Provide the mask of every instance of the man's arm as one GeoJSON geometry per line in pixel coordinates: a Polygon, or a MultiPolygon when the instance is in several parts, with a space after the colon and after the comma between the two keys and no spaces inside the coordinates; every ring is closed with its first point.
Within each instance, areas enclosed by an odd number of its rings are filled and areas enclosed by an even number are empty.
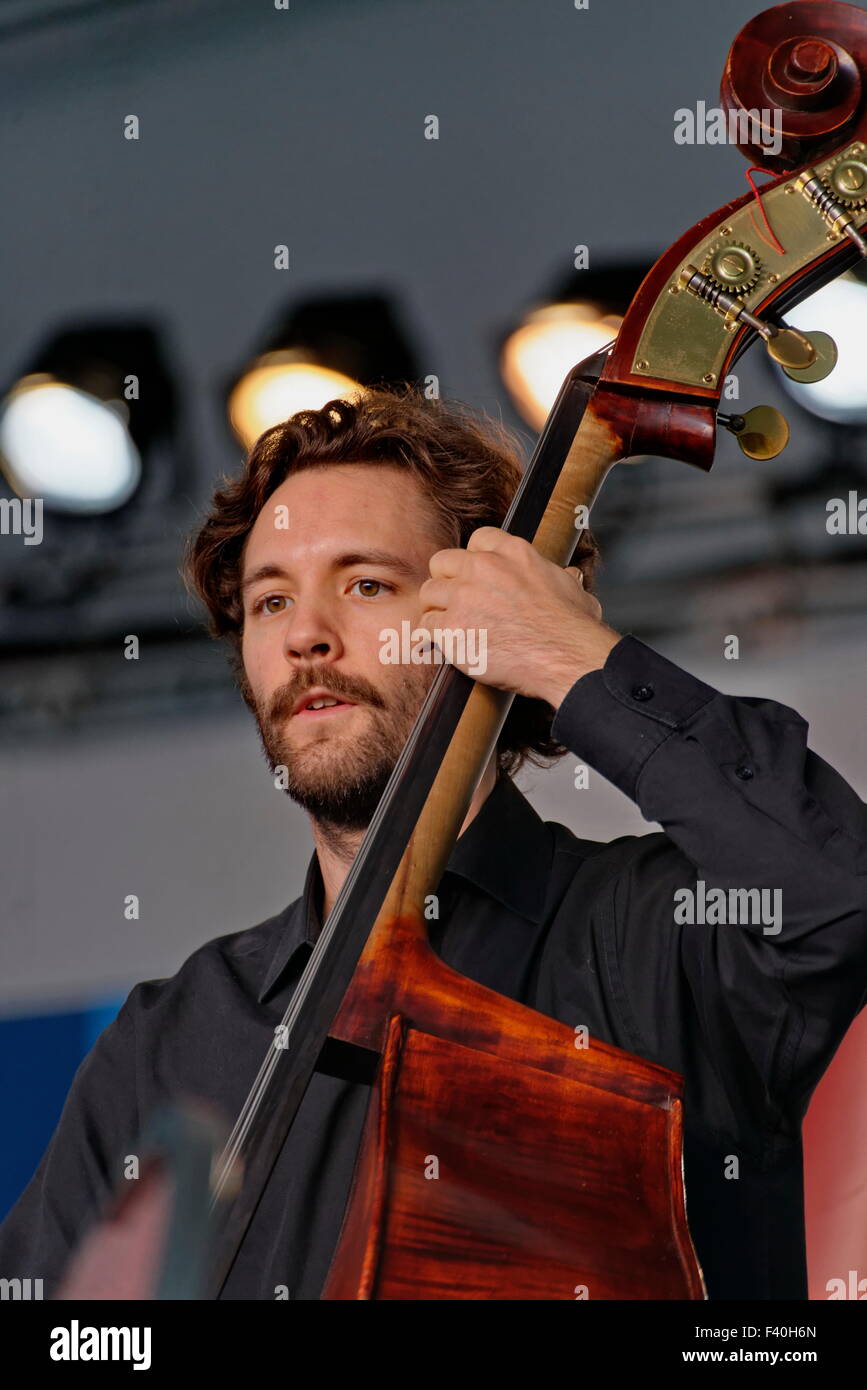
{"type": "Polygon", "coordinates": [[[807,724],[797,713],[773,701],[728,697],[676,667],[632,637],[622,638],[604,623],[599,600],[585,591],[579,570],[555,565],[522,539],[487,526],[472,534],[466,548],[438,551],[430,560],[431,577],[420,589],[423,625],[481,629],[486,635],[486,670],[475,677],[498,688],[546,701],[556,712],[552,735],[636,801],[646,819],[659,821],[669,837],[638,837],[631,868],[617,876],[611,949],[626,1030],[643,1056],[678,1058],[700,1088],[713,1070],[728,1097],[723,1127],[746,1117],[787,1143],[796,1133],[811,1092],[867,994],[867,809],[839,775],[806,747],[807,724]],[[713,891],[738,905],[736,920],[720,920],[713,891]],[[697,1048],[705,1054],[705,1069],[692,1057],[697,1048]],[[754,914],[756,897],[769,922],[754,914]]]}
{"type": "Polygon", "coordinates": [[[667,1001],[647,989],[648,979],[686,977],[695,1015],[735,1110],[746,1105],[765,1109],[765,1124],[792,1138],[812,1092],[849,1025],[867,998],[867,807],[837,772],[807,747],[808,724],[796,712],[774,701],[726,696],[677,667],[630,635],[612,649],[603,667],[581,675],[563,699],[551,728],[554,737],[634,800],[646,819],[659,822],[684,858],[655,855],[656,836],[617,886],[617,958],[638,1029],[657,1037],[667,1001]],[[659,965],[666,949],[672,954],[666,970],[659,965]]]}

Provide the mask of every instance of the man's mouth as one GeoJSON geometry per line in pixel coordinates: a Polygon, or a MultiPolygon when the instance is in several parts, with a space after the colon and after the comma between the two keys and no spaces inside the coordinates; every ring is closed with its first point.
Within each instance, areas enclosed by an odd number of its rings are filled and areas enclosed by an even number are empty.
{"type": "Polygon", "coordinates": [[[320,719],[333,717],[355,706],[355,702],[348,702],[334,696],[309,692],[297,702],[292,714],[292,718],[301,718],[305,720],[320,719]]]}

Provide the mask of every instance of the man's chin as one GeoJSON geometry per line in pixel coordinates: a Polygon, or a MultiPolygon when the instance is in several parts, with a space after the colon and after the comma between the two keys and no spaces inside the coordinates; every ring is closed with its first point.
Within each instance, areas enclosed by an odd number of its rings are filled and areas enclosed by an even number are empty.
{"type": "Polygon", "coordinates": [[[368,709],[359,726],[359,716],[350,712],[346,719],[354,728],[344,727],[344,718],[313,720],[303,729],[292,719],[271,719],[265,724],[257,715],[257,723],[265,756],[275,775],[275,783],[313,819],[341,830],[364,831],[372,818],[411,727],[414,711],[409,708],[398,712],[404,716],[390,723],[377,711],[368,709]]]}
{"type": "Polygon", "coordinates": [[[387,775],[382,778],[340,785],[314,778],[289,778],[285,789],[289,797],[315,821],[337,828],[352,831],[364,831],[370,822],[389,779],[387,775]]]}
{"type": "Polygon", "coordinates": [[[317,740],[301,749],[271,743],[266,752],[276,783],[299,807],[316,820],[349,830],[365,829],[373,815],[391,774],[393,764],[369,765],[353,767],[353,753],[358,746],[353,742],[341,750],[329,741],[317,740]]]}

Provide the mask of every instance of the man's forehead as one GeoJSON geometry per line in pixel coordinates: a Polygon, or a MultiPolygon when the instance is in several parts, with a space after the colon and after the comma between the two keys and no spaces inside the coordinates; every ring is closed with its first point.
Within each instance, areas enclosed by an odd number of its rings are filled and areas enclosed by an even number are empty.
{"type": "Polygon", "coordinates": [[[421,481],[412,470],[389,462],[363,462],[342,461],[325,463],[310,463],[290,472],[275,491],[284,493],[328,491],[333,494],[346,493],[384,494],[396,486],[405,491],[416,492],[421,500],[424,494],[421,481]]]}
{"type": "Polygon", "coordinates": [[[333,518],[369,514],[383,518],[394,512],[404,512],[408,506],[418,511],[420,519],[433,514],[420,481],[410,472],[392,465],[346,463],[323,466],[317,465],[305,467],[289,475],[266,499],[254,525],[267,526],[280,504],[295,515],[297,524],[323,521],[322,507],[326,507],[333,518]]]}
{"type": "Polygon", "coordinates": [[[424,496],[416,479],[395,467],[389,470],[397,479],[377,477],[383,470],[375,465],[337,465],[332,469],[309,469],[311,487],[288,486],[304,479],[304,472],[292,475],[271,494],[259,514],[243,549],[242,582],[246,585],[261,567],[292,566],[294,557],[307,562],[314,558],[337,569],[365,561],[389,566],[408,575],[425,566],[431,553],[449,543],[443,536],[442,520],[424,496]],[[315,487],[314,472],[321,480],[330,472],[332,476],[326,495],[315,487]],[[369,492],[358,488],[359,476],[365,468],[371,475],[369,492]],[[346,487],[348,468],[353,469],[353,486],[346,487]],[[337,476],[338,466],[343,470],[342,478],[337,476]]]}

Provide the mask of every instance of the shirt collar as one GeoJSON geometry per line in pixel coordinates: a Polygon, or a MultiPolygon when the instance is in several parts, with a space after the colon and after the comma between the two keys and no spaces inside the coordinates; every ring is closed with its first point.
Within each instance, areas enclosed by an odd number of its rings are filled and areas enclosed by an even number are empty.
{"type": "MultiPolygon", "coordinates": [[[[501,774],[474,819],[454,845],[446,870],[483,890],[509,910],[537,925],[543,920],[554,842],[545,824],[511,779],[501,774]]],[[[281,923],[280,938],[258,996],[260,1004],[269,995],[299,949],[314,946],[321,924],[322,880],[315,852],[308,865],[303,892],[277,919],[281,923]]]]}

